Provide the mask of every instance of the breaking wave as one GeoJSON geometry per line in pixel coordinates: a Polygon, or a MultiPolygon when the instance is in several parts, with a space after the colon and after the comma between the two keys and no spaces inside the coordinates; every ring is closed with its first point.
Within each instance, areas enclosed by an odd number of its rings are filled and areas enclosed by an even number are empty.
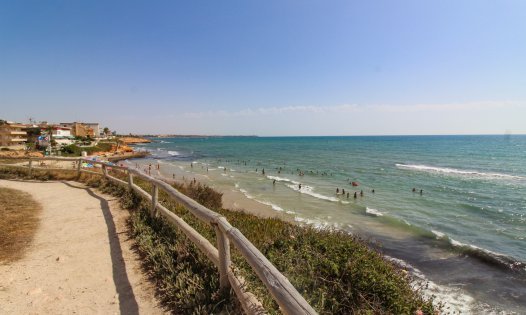
{"type": "Polygon", "coordinates": [[[450,174],[460,176],[468,176],[484,178],[503,179],[524,179],[524,177],[514,175],[498,173],[488,172],[483,172],[471,170],[464,170],[452,168],[442,167],[429,166],[425,165],[401,164],[396,163],[395,166],[402,169],[406,169],[419,171],[436,173],[445,174],[450,174]]]}

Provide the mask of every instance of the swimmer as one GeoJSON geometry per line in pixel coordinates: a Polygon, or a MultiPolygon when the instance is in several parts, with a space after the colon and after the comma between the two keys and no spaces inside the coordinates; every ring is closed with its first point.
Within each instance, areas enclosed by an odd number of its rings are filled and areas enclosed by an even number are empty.
{"type": "Polygon", "coordinates": [[[375,189],[372,189],[372,193],[374,194],[375,193],[375,189]]]}
{"type": "Polygon", "coordinates": [[[420,195],[422,195],[423,194],[423,190],[421,189],[420,191],[420,195]]]}
{"type": "Polygon", "coordinates": [[[416,188],[414,188],[413,187],[412,192],[416,192],[416,188]]]}
{"type": "Polygon", "coordinates": [[[361,196],[365,195],[363,194],[363,190],[360,191],[360,196],[361,196]]]}
{"type": "Polygon", "coordinates": [[[357,197],[357,193],[355,191],[354,193],[354,199],[358,198],[357,197]]]}
{"type": "Polygon", "coordinates": [[[298,186],[301,191],[302,186],[300,183],[299,186],[298,186]]]}
{"type": "Polygon", "coordinates": [[[276,180],[274,179],[273,181],[273,185],[275,185],[276,184],[276,180]]]}
{"type": "Polygon", "coordinates": [[[339,188],[336,188],[336,194],[339,194],[339,188]]]}

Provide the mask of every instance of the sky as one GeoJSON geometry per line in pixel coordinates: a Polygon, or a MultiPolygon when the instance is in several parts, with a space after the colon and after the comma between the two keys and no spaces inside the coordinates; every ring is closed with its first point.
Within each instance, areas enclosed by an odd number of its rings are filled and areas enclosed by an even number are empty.
{"type": "Polygon", "coordinates": [[[526,1],[445,0],[325,1],[296,0],[146,1],[70,1],[0,1],[0,119],[27,122],[30,117],[38,121],[60,122],[75,121],[98,122],[119,133],[290,136],[316,135],[477,134],[526,133],[526,1]]]}

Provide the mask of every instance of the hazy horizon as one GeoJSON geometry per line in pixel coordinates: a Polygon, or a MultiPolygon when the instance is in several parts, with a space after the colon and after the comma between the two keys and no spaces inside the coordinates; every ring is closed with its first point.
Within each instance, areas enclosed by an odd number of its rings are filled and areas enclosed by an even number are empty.
{"type": "Polygon", "coordinates": [[[171,1],[122,3],[114,1],[28,1],[0,3],[0,118],[26,123],[30,117],[38,121],[95,121],[121,134],[201,134],[279,136],[330,135],[391,135],[512,134],[526,133],[526,57],[526,1],[448,1],[432,2],[410,1],[330,2],[308,1],[270,1],[259,3],[228,0],[221,2],[175,2],[171,1]]]}

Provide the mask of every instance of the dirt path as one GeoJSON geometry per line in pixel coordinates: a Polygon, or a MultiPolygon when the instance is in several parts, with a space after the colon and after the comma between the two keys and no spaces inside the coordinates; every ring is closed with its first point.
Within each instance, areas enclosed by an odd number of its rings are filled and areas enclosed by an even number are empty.
{"type": "Polygon", "coordinates": [[[164,314],[154,297],[152,287],[140,270],[138,256],[130,250],[132,243],[128,238],[125,231],[125,223],[128,213],[120,208],[115,198],[95,191],[78,182],[67,181],[61,182],[29,182],[0,180],[0,187],[7,187],[24,191],[30,193],[34,199],[42,205],[41,222],[33,243],[24,258],[8,265],[0,265],[0,314],[164,314]]]}

